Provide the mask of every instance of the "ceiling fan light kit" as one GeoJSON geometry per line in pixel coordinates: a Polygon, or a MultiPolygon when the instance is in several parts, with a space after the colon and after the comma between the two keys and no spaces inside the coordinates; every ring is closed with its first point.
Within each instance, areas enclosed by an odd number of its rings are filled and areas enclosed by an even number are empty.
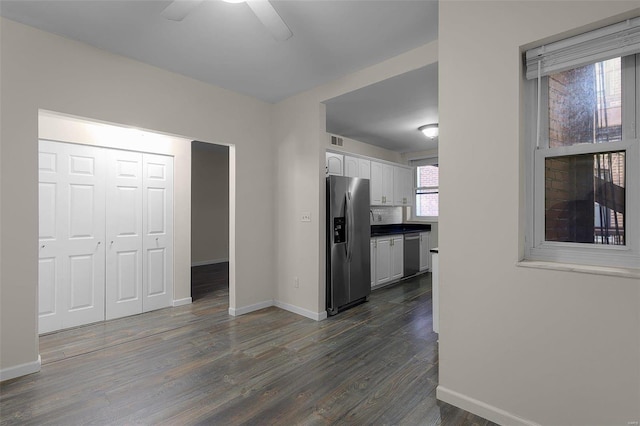
{"type": "MultiPolygon", "coordinates": [[[[292,37],[292,32],[273,7],[269,1],[265,0],[222,0],[227,3],[246,3],[270,34],[279,42],[284,41],[292,37]]],[[[174,21],[181,21],[204,1],[202,0],[173,0],[160,14],[167,19],[174,21]]]]}

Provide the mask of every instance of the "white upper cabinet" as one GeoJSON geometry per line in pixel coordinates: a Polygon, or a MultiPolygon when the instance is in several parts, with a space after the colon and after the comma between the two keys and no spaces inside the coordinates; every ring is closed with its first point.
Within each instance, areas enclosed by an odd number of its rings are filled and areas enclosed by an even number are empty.
{"type": "Polygon", "coordinates": [[[361,178],[370,179],[370,160],[354,157],[344,155],[344,175],[350,177],[354,177],[361,178]]]}
{"type": "Polygon", "coordinates": [[[413,197],[412,196],[413,189],[412,170],[402,167],[394,167],[394,204],[400,206],[411,205],[413,197]]]}
{"type": "Polygon", "coordinates": [[[338,154],[329,152],[326,152],[326,169],[328,175],[333,175],[344,176],[344,157],[342,154],[338,154]]]}
{"type": "Polygon", "coordinates": [[[384,162],[373,161],[365,158],[331,152],[326,152],[326,170],[328,175],[334,175],[370,179],[370,204],[376,206],[405,206],[413,204],[413,170],[407,167],[397,166],[384,162]]]}
{"type": "Polygon", "coordinates": [[[371,190],[371,205],[393,205],[393,192],[394,166],[382,163],[371,161],[370,167],[371,175],[370,192],[371,190]]]}

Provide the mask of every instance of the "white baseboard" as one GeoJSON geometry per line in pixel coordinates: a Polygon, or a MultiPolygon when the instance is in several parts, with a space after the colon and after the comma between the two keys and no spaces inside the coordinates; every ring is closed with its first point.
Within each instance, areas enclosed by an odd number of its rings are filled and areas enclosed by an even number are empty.
{"type": "Polygon", "coordinates": [[[320,321],[327,318],[327,312],[325,311],[319,313],[313,312],[303,308],[293,305],[278,301],[275,301],[274,304],[277,307],[302,316],[312,319],[316,321],[320,321]]]}
{"type": "Polygon", "coordinates": [[[439,384],[436,389],[436,398],[440,400],[475,414],[493,422],[500,424],[519,426],[541,426],[533,421],[524,419],[518,416],[496,407],[475,399],[446,388],[439,384]]]}
{"type": "Polygon", "coordinates": [[[229,259],[227,258],[223,258],[219,259],[216,259],[192,262],[191,265],[193,267],[198,266],[202,266],[220,263],[224,263],[229,261],[229,259]]]}
{"type": "Polygon", "coordinates": [[[192,298],[190,297],[186,297],[188,298],[185,298],[174,300],[172,306],[174,307],[191,304],[192,302],[192,298]]]}
{"type": "Polygon", "coordinates": [[[8,380],[22,376],[38,372],[41,370],[41,359],[40,354],[36,361],[15,366],[0,370],[0,381],[8,380]]]}
{"type": "Polygon", "coordinates": [[[273,300],[269,300],[261,302],[252,305],[236,308],[229,308],[229,315],[236,316],[242,315],[262,309],[272,306],[274,306],[273,300]]]}

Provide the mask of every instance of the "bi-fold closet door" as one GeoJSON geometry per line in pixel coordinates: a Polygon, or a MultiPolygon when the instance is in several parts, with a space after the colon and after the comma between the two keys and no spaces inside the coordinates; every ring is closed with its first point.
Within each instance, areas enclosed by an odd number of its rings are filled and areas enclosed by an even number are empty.
{"type": "Polygon", "coordinates": [[[173,254],[172,250],[173,196],[173,161],[171,157],[87,146],[45,141],[40,141],[40,190],[39,332],[43,333],[98,321],[126,316],[170,306],[172,301],[173,254]]]}

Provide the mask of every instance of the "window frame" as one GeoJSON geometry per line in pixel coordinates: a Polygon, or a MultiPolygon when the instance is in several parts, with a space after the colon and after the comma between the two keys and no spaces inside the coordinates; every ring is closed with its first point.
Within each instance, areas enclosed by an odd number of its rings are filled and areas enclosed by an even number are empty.
{"type": "Polygon", "coordinates": [[[438,193],[438,213],[439,211],[439,186],[434,186],[418,187],[417,171],[419,167],[438,165],[438,175],[439,173],[439,160],[438,156],[430,156],[413,160],[412,159],[411,164],[414,169],[413,178],[413,192],[414,202],[411,211],[411,218],[416,221],[431,222],[438,222],[439,216],[421,216],[417,215],[418,199],[417,201],[418,191],[422,190],[437,189],[438,193]]]}
{"type": "Polygon", "coordinates": [[[543,261],[609,267],[618,267],[640,269],[640,54],[622,56],[622,108],[622,140],[617,142],[575,144],[568,146],[549,148],[548,91],[548,76],[542,78],[539,92],[537,79],[525,81],[525,129],[526,134],[525,167],[525,216],[526,224],[524,260],[543,261]],[[625,246],[549,241],[545,241],[545,159],[551,157],[608,152],[625,150],[625,246]],[[537,144],[538,130],[537,126],[538,108],[540,112],[540,133],[539,148],[537,144]],[[541,96],[538,105],[538,92],[541,96]]]}

